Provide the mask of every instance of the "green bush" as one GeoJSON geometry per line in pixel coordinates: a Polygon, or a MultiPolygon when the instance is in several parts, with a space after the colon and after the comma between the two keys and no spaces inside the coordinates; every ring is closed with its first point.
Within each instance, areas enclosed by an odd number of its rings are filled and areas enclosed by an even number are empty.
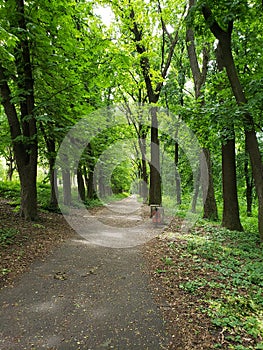
{"type": "Polygon", "coordinates": [[[19,182],[2,181],[1,183],[0,181],[0,196],[7,199],[16,200],[20,199],[20,186],[19,182]]]}
{"type": "Polygon", "coordinates": [[[0,228],[0,246],[5,247],[12,244],[14,241],[16,236],[19,232],[18,230],[11,228],[0,228]]]}

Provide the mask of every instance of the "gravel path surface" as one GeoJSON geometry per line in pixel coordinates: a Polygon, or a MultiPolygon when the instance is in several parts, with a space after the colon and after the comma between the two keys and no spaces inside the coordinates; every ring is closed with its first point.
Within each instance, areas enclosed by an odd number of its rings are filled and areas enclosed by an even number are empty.
{"type": "Polygon", "coordinates": [[[15,285],[4,288],[0,292],[1,309],[0,314],[0,349],[6,350],[19,349],[58,349],[65,350],[84,349],[148,350],[167,349],[168,339],[161,315],[153,299],[149,286],[149,277],[146,271],[140,244],[157,234],[150,221],[142,218],[135,198],[129,198],[98,212],[96,216],[79,211],[70,214],[70,219],[77,223],[77,231],[81,234],[65,242],[42,262],[35,262],[30,269],[15,285]]]}

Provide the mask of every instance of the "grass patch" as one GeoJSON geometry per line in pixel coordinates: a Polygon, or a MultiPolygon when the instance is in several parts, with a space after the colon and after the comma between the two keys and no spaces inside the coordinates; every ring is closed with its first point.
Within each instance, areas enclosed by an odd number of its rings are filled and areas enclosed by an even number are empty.
{"type": "Polygon", "coordinates": [[[19,198],[20,198],[20,186],[19,182],[12,181],[14,182],[7,181],[3,181],[1,182],[0,183],[0,195],[1,197],[15,201],[19,198]]]}
{"type": "Polygon", "coordinates": [[[230,231],[215,225],[210,224],[200,219],[198,224],[189,234],[176,234],[176,241],[167,243],[169,251],[169,260],[166,255],[161,259],[167,272],[167,278],[172,278],[173,274],[177,274],[182,265],[186,267],[180,272],[182,279],[178,286],[187,293],[195,294],[204,303],[209,306],[202,311],[208,315],[215,326],[220,327],[223,340],[221,344],[216,344],[215,348],[227,349],[237,349],[263,349],[263,262],[262,247],[257,234],[250,231],[240,232],[230,231]],[[175,260],[175,256],[179,256],[180,260],[175,260]],[[170,264],[171,260],[177,263],[170,264]]]}

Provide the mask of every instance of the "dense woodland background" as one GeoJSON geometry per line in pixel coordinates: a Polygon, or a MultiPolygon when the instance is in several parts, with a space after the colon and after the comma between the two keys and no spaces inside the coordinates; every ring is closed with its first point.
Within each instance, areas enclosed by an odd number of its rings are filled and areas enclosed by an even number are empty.
{"type": "Polygon", "coordinates": [[[32,1],[1,1],[0,21],[1,41],[0,49],[1,135],[0,153],[4,160],[1,170],[1,180],[13,181],[18,173],[21,187],[21,215],[30,220],[37,219],[37,181],[50,181],[51,194],[49,208],[55,210],[57,206],[57,180],[56,156],[61,143],[71,128],[85,117],[88,125],[97,125],[96,137],[89,140],[78,163],[73,168],[71,159],[63,159],[61,179],[64,205],[75,205],[70,188],[77,185],[80,199],[84,202],[113,193],[129,191],[135,182],[144,201],[150,204],[161,204],[173,197],[176,206],[192,201],[192,212],[196,210],[198,192],[203,191],[204,218],[222,221],[223,226],[232,230],[243,230],[240,218],[240,204],[247,216],[258,216],[259,236],[263,240],[263,169],[261,157],[262,149],[262,2],[258,1],[162,1],[32,1]],[[109,146],[124,138],[138,139],[134,146],[138,155],[137,159],[125,160],[116,165],[108,188],[99,176],[94,180],[94,169],[99,158],[109,146]],[[178,121],[182,121],[194,132],[202,149],[199,166],[193,171],[177,137],[178,121]],[[111,114],[105,119],[95,110],[111,108],[115,105],[123,106],[128,121],[127,125],[113,127],[111,114]],[[137,113],[131,113],[130,103],[141,106],[150,105],[148,123],[137,113]],[[157,129],[162,117],[156,107],[166,107],[167,131],[157,129]],[[174,159],[174,168],[161,166],[164,152],[174,159]],[[208,166],[209,178],[204,182],[202,172],[205,162],[208,166]],[[36,171],[44,168],[47,176],[40,175],[36,171]],[[106,21],[103,11],[112,18],[106,21]],[[74,175],[78,183],[71,181],[74,175]]]}
{"type": "Polygon", "coordinates": [[[263,268],[262,253],[263,231],[263,167],[262,163],[263,101],[263,1],[234,0],[204,1],[150,0],[87,1],[77,0],[0,0],[0,158],[0,196],[9,199],[8,205],[1,198],[0,247],[0,277],[8,278],[31,261],[44,242],[56,239],[49,233],[47,215],[54,216],[53,229],[65,232],[61,215],[51,214],[85,205],[89,207],[99,205],[106,199],[135,193],[147,204],[162,204],[168,214],[176,214],[165,239],[151,243],[147,256],[151,261],[153,279],[162,284],[161,305],[164,297],[169,306],[164,310],[173,333],[175,321],[181,326],[173,340],[182,340],[184,349],[203,349],[208,332],[210,341],[206,348],[234,349],[238,350],[263,349],[263,268]],[[201,212],[202,217],[190,232],[181,232],[182,217],[194,215],[201,212]],[[116,118],[121,114],[123,122],[116,118]]]}

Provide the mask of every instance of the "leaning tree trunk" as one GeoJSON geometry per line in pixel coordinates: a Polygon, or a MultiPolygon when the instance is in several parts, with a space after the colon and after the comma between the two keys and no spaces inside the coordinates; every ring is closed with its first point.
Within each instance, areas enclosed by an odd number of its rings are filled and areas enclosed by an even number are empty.
{"type": "MultiPolygon", "coordinates": [[[[231,38],[233,27],[233,21],[229,21],[227,31],[223,30],[215,20],[210,8],[207,6],[203,6],[203,14],[206,21],[209,26],[211,31],[218,40],[222,54],[223,61],[233,93],[238,104],[242,106],[248,103],[247,102],[235,65],[232,53],[231,44],[231,38]]],[[[251,163],[253,176],[255,184],[258,200],[258,228],[261,242],[263,239],[263,166],[255,129],[253,118],[249,113],[244,113],[243,119],[245,134],[245,142],[248,153],[249,154],[251,163]]]]}

